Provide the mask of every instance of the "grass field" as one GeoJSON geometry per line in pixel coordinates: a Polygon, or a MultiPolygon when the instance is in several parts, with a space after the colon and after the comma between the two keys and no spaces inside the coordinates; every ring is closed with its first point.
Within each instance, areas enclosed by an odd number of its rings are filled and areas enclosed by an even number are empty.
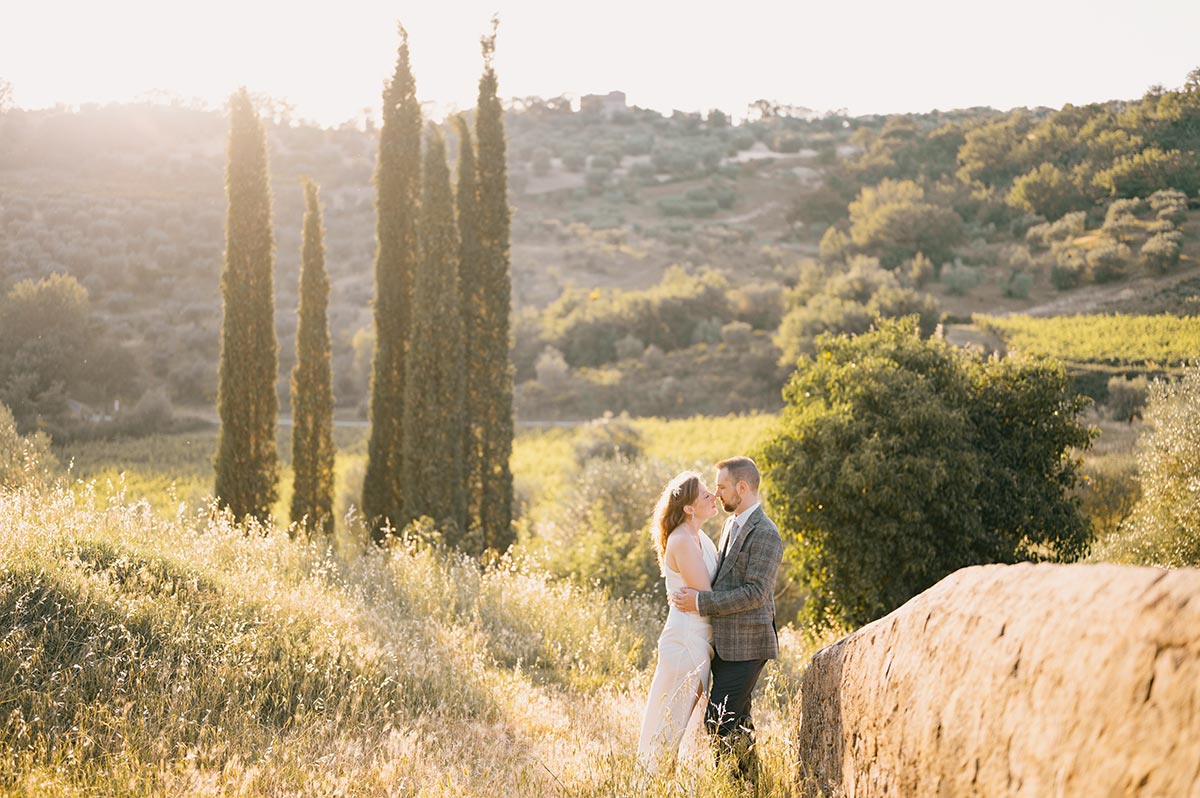
{"type": "MultiPolygon", "coordinates": [[[[210,430],[107,441],[79,442],[55,449],[62,464],[71,466],[72,479],[94,484],[98,493],[147,500],[156,510],[173,513],[180,502],[193,505],[211,494],[213,477],[212,460],[216,445],[216,428],[210,430]]],[[[678,471],[692,466],[709,473],[714,462],[729,455],[751,451],[775,419],[774,415],[757,415],[717,417],[696,417],[681,420],[635,419],[629,421],[641,438],[644,455],[678,471]]],[[[562,428],[527,428],[517,431],[511,464],[518,493],[531,507],[558,493],[575,472],[574,445],[588,430],[586,426],[562,428]]],[[[350,506],[358,504],[365,464],[366,428],[336,427],[335,440],[338,450],[335,507],[343,518],[350,506]]],[[[275,515],[286,520],[291,487],[289,428],[280,428],[278,443],[282,461],[279,498],[275,515]]]]}
{"type": "MultiPolygon", "coordinates": [[[[619,601],[507,560],[485,570],[469,559],[406,538],[387,551],[346,551],[293,539],[279,530],[241,529],[209,506],[159,513],[152,506],[80,486],[44,494],[9,493],[0,498],[0,626],[0,794],[50,796],[522,796],[741,795],[711,762],[701,757],[675,773],[645,774],[634,760],[642,703],[648,689],[662,609],[647,601],[619,601]]],[[[782,660],[768,669],[755,708],[764,763],[763,795],[791,795],[799,672],[814,648],[785,628],[782,660]]]]}

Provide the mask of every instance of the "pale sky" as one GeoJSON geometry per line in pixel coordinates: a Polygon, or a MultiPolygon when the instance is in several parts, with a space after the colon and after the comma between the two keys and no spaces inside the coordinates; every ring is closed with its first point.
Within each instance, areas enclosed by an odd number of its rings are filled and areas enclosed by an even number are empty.
{"type": "Polygon", "coordinates": [[[481,64],[478,43],[495,11],[502,18],[496,60],[502,97],[574,95],[625,90],[630,103],[663,111],[723,109],[738,118],[754,99],[765,98],[822,111],[845,108],[852,114],[914,112],[982,105],[1004,108],[1138,98],[1154,83],[1176,88],[1200,61],[1200,0],[1008,0],[1004,3],[963,0],[862,0],[858,2],[659,0],[607,0],[586,4],[564,0],[342,0],[315,7],[300,0],[208,0],[202,3],[173,0],[5,0],[0,7],[0,77],[12,83],[15,104],[27,108],[136,100],[158,90],[220,107],[238,85],[294,103],[297,116],[332,126],[379,106],[382,83],[394,68],[398,21],[408,29],[419,98],[432,104],[431,114],[473,106],[481,64]]]}

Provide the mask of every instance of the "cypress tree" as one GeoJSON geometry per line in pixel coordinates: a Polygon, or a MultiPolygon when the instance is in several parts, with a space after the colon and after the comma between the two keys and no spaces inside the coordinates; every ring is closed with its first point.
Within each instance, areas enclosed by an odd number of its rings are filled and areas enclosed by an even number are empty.
{"type": "Polygon", "coordinates": [[[512,519],[513,484],[510,467],[513,433],[513,378],[509,345],[511,282],[509,257],[510,217],[507,195],[506,145],[503,123],[503,110],[497,94],[498,83],[493,64],[497,22],[494,17],[492,34],[482,39],[484,71],[480,80],[476,117],[476,128],[479,211],[480,281],[484,297],[485,313],[478,341],[471,344],[483,348],[486,366],[481,378],[483,415],[478,419],[483,430],[481,475],[480,517],[484,546],[503,552],[513,542],[512,519]]]}
{"type": "Polygon", "coordinates": [[[395,72],[384,89],[382,121],[375,177],[377,196],[377,244],[374,309],[376,337],[371,390],[368,459],[363,489],[362,508],[376,542],[382,542],[384,527],[403,521],[402,471],[404,452],[404,385],[409,332],[411,328],[410,309],[413,273],[418,259],[417,220],[420,162],[421,114],[415,91],[406,32],[402,26],[395,72]]]}
{"type": "Polygon", "coordinates": [[[215,465],[215,493],[223,506],[227,506],[238,520],[250,515],[265,521],[277,496],[278,461],[275,436],[278,399],[276,386],[278,347],[274,324],[273,267],[274,244],[265,132],[244,87],[231,97],[226,187],[228,200],[225,261],[221,281],[224,311],[218,385],[218,412],[221,422],[215,465]]]}
{"type": "Polygon", "coordinates": [[[485,393],[482,388],[487,366],[487,352],[477,343],[483,340],[482,327],[488,316],[481,274],[481,256],[479,238],[479,210],[477,166],[470,128],[464,115],[456,115],[455,122],[459,143],[458,151],[456,203],[460,244],[460,282],[464,348],[465,404],[466,422],[463,427],[464,470],[467,522],[469,530],[481,529],[481,501],[483,490],[483,420],[486,415],[485,393]]]}
{"type": "Polygon", "coordinates": [[[427,515],[444,526],[449,542],[460,544],[466,521],[463,449],[464,409],[463,348],[459,280],[459,240],[444,141],[438,128],[430,126],[428,144],[423,163],[423,190],[420,215],[421,262],[414,281],[405,407],[406,487],[405,512],[408,519],[427,515]]]}
{"type": "Polygon", "coordinates": [[[321,212],[316,185],[306,177],[304,184],[306,210],[303,223],[298,319],[296,338],[296,363],[291,374],[291,401],[293,418],[292,447],[294,486],[291,507],[292,523],[304,522],[308,530],[332,531],[334,476],[333,409],[334,404],[331,367],[330,334],[327,314],[330,286],[326,269],[321,212]]]}

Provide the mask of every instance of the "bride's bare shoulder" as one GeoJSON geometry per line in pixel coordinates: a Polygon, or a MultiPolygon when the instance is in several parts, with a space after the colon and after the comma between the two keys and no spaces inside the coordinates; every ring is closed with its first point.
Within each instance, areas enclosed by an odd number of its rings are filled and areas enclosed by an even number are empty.
{"type": "Polygon", "coordinates": [[[668,536],[666,544],[667,550],[672,552],[679,551],[690,551],[695,549],[695,541],[691,539],[691,532],[684,526],[682,525],[671,532],[668,536]]]}

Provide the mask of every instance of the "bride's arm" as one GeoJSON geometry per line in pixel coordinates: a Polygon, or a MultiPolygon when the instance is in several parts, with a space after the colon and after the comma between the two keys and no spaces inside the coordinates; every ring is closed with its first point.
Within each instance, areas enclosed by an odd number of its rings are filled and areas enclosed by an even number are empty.
{"type": "Polygon", "coordinates": [[[711,591],[711,584],[707,568],[700,550],[691,539],[681,533],[672,535],[668,538],[665,555],[668,564],[682,576],[687,586],[699,591],[711,591]]]}

